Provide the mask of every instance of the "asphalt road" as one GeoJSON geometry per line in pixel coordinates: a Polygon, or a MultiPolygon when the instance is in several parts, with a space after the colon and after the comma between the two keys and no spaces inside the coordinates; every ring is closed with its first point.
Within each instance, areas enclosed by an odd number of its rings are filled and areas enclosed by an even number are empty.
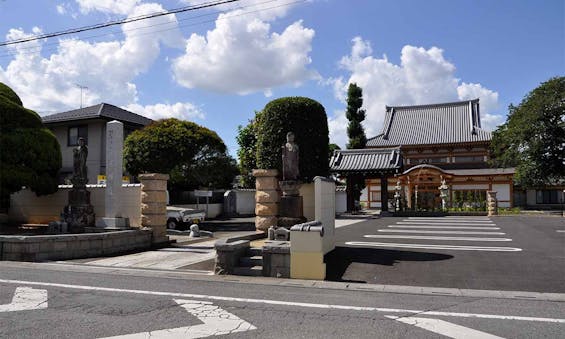
{"type": "Polygon", "coordinates": [[[337,249],[328,261],[328,272],[330,280],[363,283],[442,287],[472,289],[525,291],[565,293],[565,218],[542,216],[501,216],[489,218],[484,217],[472,218],[465,217],[435,218],[384,218],[365,221],[336,229],[337,249]]]}
{"type": "Polygon", "coordinates": [[[65,265],[59,264],[32,264],[0,262],[0,338],[96,338],[141,333],[141,337],[203,337],[213,334],[226,333],[221,337],[240,338],[437,338],[447,335],[454,337],[470,337],[474,335],[516,338],[560,338],[565,332],[565,310],[563,302],[498,298],[438,296],[411,294],[385,293],[347,289],[350,284],[326,282],[319,286],[315,282],[260,278],[238,280],[233,277],[203,276],[166,272],[65,265]]]}

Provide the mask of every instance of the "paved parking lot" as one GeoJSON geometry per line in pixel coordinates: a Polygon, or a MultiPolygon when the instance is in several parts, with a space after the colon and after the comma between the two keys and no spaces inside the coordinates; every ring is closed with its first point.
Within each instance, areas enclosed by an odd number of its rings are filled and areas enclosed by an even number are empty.
{"type": "Polygon", "coordinates": [[[422,217],[373,219],[337,229],[337,250],[329,259],[328,263],[330,279],[336,280],[384,284],[526,291],[565,292],[565,218],[542,216],[459,217],[452,216],[429,218],[422,217]]]}

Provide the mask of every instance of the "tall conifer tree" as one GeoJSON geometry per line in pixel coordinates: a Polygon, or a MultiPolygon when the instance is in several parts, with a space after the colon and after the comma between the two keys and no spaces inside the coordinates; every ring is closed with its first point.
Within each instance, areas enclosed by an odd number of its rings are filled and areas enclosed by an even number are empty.
{"type": "Polygon", "coordinates": [[[355,83],[350,83],[348,90],[347,105],[346,116],[349,121],[347,131],[349,139],[347,146],[348,149],[357,149],[364,148],[367,140],[364,129],[361,123],[365,118],[365,110],[361,108],[363,104],[362,92],[362,88],[355,83]]]}

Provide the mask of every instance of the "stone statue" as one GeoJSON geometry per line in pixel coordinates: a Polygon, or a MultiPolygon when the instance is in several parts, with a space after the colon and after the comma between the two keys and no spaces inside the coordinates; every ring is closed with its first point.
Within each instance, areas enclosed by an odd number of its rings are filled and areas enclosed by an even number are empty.
{"type": "Polygon", "coordinates": [[[286,136],[287,140],[286,144],[282,146],[282,153],[283,175],[283,181],[292,180],[298,180],[299,176],[299,148],[294,139],[295,137],[293,132],[288,132],[286,136]]]}
{"type": "Polygon", "coordinates": [[[78,181],[86,183],[87,181],[87,170],[86,161],[88,154],[88,148],[86,145],[85,139],[81,137],[78,140],[79,145],[73,150],[73,165],[74,169],[73,174],[73,178],[78,179],[78,181]]]}

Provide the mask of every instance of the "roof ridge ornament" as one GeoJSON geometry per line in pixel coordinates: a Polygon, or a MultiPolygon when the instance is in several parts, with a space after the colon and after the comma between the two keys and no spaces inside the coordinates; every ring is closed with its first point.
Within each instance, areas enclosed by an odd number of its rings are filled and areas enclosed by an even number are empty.
{"type": "Polygon", "coordinates": [[[388,126],[387,124],[386,130],[383,136],[383,139],[387,140],[390,132],[390,129],[392,124],[393,118],[394,120],[395,111],[394,107],[391,107],[390,113],[390,117],[388,121],[388,126]]]}

